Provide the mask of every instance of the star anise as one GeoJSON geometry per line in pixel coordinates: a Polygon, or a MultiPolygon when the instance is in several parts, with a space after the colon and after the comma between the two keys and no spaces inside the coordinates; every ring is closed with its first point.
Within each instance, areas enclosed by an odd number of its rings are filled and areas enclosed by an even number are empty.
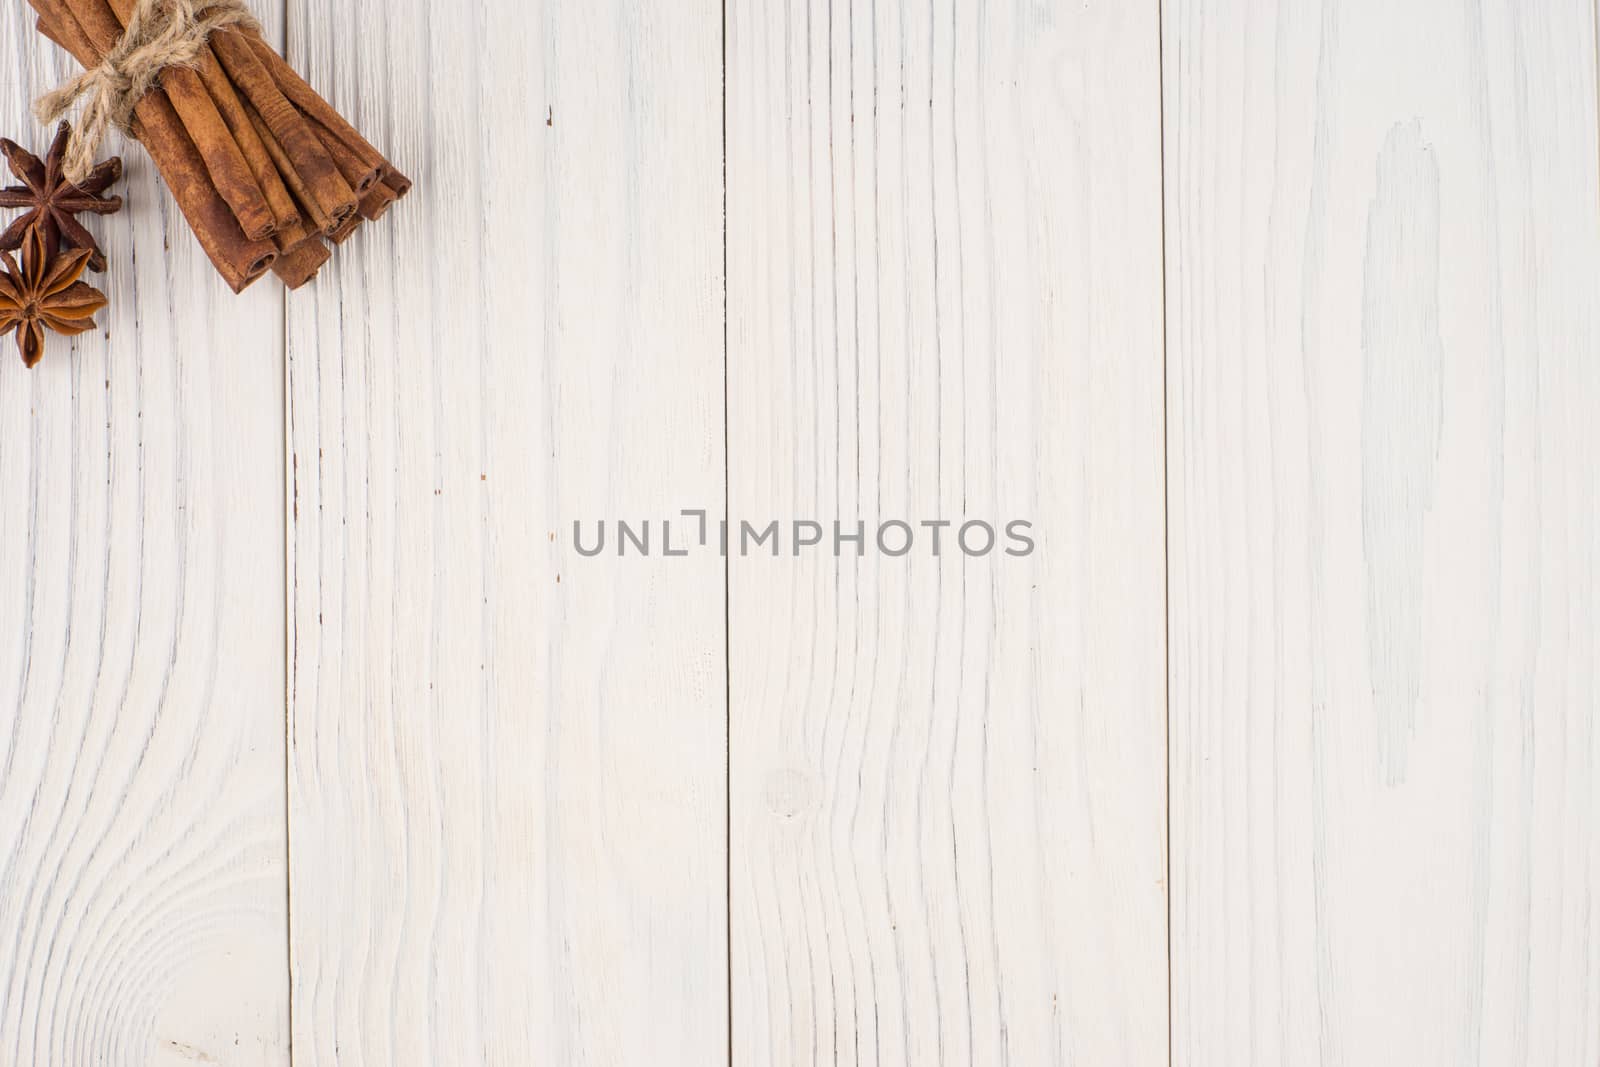
{"type": "Polygon", "coordinates": [[[22,246],[27,232],[40,230],[50,260],[61,248],[89,250],[88,268],[97,272],[106,269],[106,260],[93,236],[74,217],[84,211],[107,216],[121,209],[122,197],[100,195],[122,175],[121,158],[114,157],[98,164],[81,184],[74,185],[63,176],[63,162],[70,134],[69,125],[62,123],[44,161],[8,139],[0,139],[0,147],[13,174],[24,184],[0,190],[0,208],[27,208],[0,236],[0,251],[13,251],[22,246]]]}
{"type": "Polygon", "coordinates": [[[94,328],[93,314],[108,303],[104,295],[80,279],[92,253],[87,248],[47,255],[44,235],[35,227],[24,237],[21,266],[8,250],[0,254],[7,269],[0,273],[0,337],[14,329],[25,367],[34,367],[42,357],[46,329],[71,337],[94,328]]]}

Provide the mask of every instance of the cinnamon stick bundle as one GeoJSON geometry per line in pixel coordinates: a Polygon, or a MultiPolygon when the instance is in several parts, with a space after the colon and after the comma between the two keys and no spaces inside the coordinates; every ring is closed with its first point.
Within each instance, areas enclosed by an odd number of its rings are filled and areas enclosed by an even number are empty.
{"type": "MultiPolygon", "coordinates": [[[[28,0],[38,14],[38,31],[68,51],[88,70],[111,68],[116,84],[138,83],[124,65],[146,64],[134,74],[150,76],[151,52],[140,35],[161,31],[160,45],[177,38],[193,57],[183,64],[160,67],[156,86],[134,102],[127,125],[131,135],[144,144],[207,255],[236,293],[273,267],[291,289],[307,283],[331,257],[326,242],[343,243],[362,222],[381,218],[412,184],[276,53],[242,11],[232,11],[212,29],[183,23],[169,0],[28,0]]],[[[215,0],[214,8],[238,8],[238,0],[215,0]]]]}

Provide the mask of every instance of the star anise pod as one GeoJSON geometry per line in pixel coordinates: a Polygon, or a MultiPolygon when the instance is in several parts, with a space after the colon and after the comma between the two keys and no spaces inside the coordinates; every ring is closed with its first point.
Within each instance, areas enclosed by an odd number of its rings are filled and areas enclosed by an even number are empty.
{"type": "Polygon", "coordinates": [[[8,250],[0,254],[7,269],[0,272],[0,337],[14,329],[25,367],[34,367],[42,357],[46,329],[68,336],[80,334],[94,328],[93,313],[108,303],[104,295],[80,279],[92,253],[87,248],[47,255],[44,236],[37,227],[24,237],[21,266],[8,250]]]}
{"type": "Polygon", "coordinates": [[[0,236],[0,251],[12,251],[22,247],[26,233],[39,229],[51,260],[61,248],[89,250],[88,269],[103,272],[107,262],[93,236],[74,217],[84,211],[107,216],[122,208],[122,197],[100,195],[122,175],[121,158],[113,157],[96,166],[82,184],[74,185],[63,176],[64,159],[70,134],[69,124],[62,123],[44,161],[8,139],[0,139],[0,147],[12,172],[23,184],[0,190],[0,208],[27,209],[0,236]]]}

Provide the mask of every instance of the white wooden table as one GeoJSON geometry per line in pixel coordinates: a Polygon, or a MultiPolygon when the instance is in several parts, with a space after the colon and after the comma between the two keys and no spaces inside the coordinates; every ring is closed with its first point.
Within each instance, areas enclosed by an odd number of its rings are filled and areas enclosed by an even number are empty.
{"type": "MultiPolygon", "coordinates": [[[[272,280],[235,299],[212,274],[137,146],[126,146],[128,211],[97,224],[110,260],[107,325],[29,371],[0,353],[0,1066],[399,1067],[457,1065],[1593,1065],[1600,1060],[1600,133],[1593,0],[930,0],[590,1],[268,0],[257,7],[298,66],[418,180],[413,197],[346,247],[314,286],[287,298],[272,280]],[[678,517],[685,508],[739,520],[1031,519],[1034,554],[580,556],[572,524],[678,517]]],[[[4,131],[42,143],[26,104],[67,69],[12,2],[0,18],[4,131]]]]}

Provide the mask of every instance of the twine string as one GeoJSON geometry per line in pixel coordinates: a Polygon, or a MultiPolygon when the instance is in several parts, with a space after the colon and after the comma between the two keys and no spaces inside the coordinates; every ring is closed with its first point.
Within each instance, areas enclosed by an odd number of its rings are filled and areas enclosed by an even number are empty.
{"type": "Polygon", "coordinates": [[[136,104],[158,84],[164,69],[196,66],[213,31],[230,28],[260,29],[242,0],[138,0],[123,35],[98,66],[88,70],[38,98],[33,106],[36,118],[50,126],[78,108],[64,162],[64,176],[76,185],[89,174],[102,141],[113,126],[126,132],[136,104]]]}

